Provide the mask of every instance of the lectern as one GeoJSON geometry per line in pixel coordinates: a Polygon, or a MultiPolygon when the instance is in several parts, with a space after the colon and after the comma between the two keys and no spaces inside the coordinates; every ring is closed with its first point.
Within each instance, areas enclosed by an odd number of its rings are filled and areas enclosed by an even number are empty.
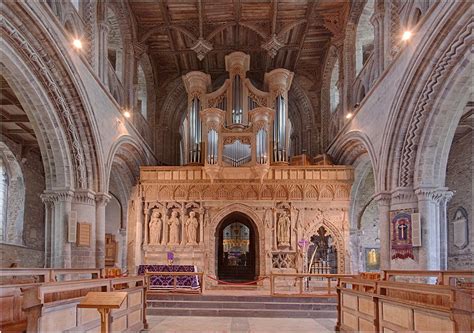
{"type": "Polygon", "coordinates": [[[94,308],[98,310],[100,314],[101,320],[101,333],[110,333],[110,310],[120,308],[127,295],[127,292],[89,292],[86,296],[77,307],[82,308],[94,308]]]}

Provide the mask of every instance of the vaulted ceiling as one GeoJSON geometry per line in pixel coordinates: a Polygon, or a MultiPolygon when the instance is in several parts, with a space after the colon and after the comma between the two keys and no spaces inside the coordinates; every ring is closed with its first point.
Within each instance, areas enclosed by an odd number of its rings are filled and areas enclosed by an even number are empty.
{"type": "Polygon", "coordinates": [[[130,0],[130,5],[138,25],[139,40],[148,46],[148,50],[161,74],[180,75],[192,70],[201,70],[216,78],[225,71],[224,56],[233,51],[242,51],[251,55],[251,75],[262,82],[264,72],[274,68],[283,67],[296,72],[318,72],[331,36],[342,32],[344,21],[349,5],[348,0],[152,0],[138,1],[130,0]],[[199,60],[196,51],[202,51],[203,59],[199,60]]]}

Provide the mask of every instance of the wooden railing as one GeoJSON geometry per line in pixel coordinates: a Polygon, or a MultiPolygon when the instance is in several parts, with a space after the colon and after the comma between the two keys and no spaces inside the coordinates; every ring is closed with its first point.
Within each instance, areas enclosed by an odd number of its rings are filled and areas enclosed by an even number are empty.
{"type": "MultiPolygon", "coordinates": [[[[357,278],[340,278],[337,290],[338,296],[338,318],[336,330],[349,332],[356,331],[388,332],[395,331],[420,331],[463,332],[472,330],[472,305],[473,295],[472,290],[445,285],[436,285],[402,282],[369,280],[357,278]]],[[[467,272],[443,272],[443,277],[455,275],[468,276],[467,272]]],[[[413,271],[412,276],[432,276],[433,272],[413,271]]],[[[411,274],[406,271],[393,271],[387,277],[399,274],[405,276],[411,274]]]]}
{"type": "Polygon", "coordinates": [[[417,283],[415,282],[434,281],[430,284],[446,285],[450,285],[454,286],[457,285],[457,282],[463,280],[469,280],[474,283],[474,273],[471,271],[436,271],[432,270],[428,271],[418,270],[384,270],[383,272],[384,280],[389,281],[395,281],[417,283]]]}
{"type": "Polygon", "coordinates": [[[202,294],[204,287],[204,272],[151,272],[147,271],[145,274],[147,288],[147,292],[156,293],[164,292],[165,293],[195,293],[202,294]],[[163,288],[159,289],[154,289],[152,285],[150,280],[152,276],[171,276],[173,279],[172,286],[167,286],[163,288]],[[182,276],[197,277],[198,281],[198,287],[193,289],[191,286],[187,287],[181,286],[178,283],[178,278],[182,276]]]}
{"type": "Polygon", "coordinates": [[[9,268],[3,269],[0,269],[0,285],[30,283],[39,283],[54,282],[60,280],[74,280],[87,278],[96,279],[102,277],[101,269],[66,269],[44,268],[9,268]]]}
{"type": "Polygon", "coordinates": [[[270,287],[272,296],[291,297],[297,296],[300,297],[336,297],[337,295],[336,289],[337,285],[337,279],[343,277],[351,277],[354,275],[338,274],[322,274],[300,273],[272,273],[270,276],[270,287]]]}

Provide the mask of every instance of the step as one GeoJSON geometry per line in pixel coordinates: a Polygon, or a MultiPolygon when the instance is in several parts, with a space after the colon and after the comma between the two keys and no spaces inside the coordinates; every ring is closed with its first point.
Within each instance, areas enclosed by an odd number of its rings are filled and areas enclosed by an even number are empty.
{"type": "Polygon", "coordinates": [[[239,296],[229,295],[205,295],[193,294],[194,295],[179,294],[148,293],[147,298],[148,301],[156,300],[161,301],[167,300],[170,301],[194,301],[198,302],[203,301],[230,302],[258,302],[271,303],[275,302],[280,303],[322,303],[337,304],[337,299],[334,297],[287,297],[257,296],[243,295],[239,296]]]}
{"type": "Polygon", "coordinates": [[[147,308],[147,315],[166,316],[201,316],[224,317],[252,317],[287,318],[337,318],[337,314],[336,311],[317,311],[295,310],[267,310],[263,309],[250,311],[247,309],[233,309],[211,308],[206,309],[186,308],[147,308]]]}
{"type": "Polygon", "coordinates": [[[273,310],[295,310],[318,311],[322,310],[335,311],[336,309],[336,304],[324,302],[320,303],[278,302],[253,302],[248,301],[244,302],[234,301],[228,301],[224,302],[220,301],[211,301],[169,300],[150,300],[146,303],[148,308],[193,308],[202,309],[207,308],[230,309],[258,309],[266,310],[264,309],[273,310]]]}

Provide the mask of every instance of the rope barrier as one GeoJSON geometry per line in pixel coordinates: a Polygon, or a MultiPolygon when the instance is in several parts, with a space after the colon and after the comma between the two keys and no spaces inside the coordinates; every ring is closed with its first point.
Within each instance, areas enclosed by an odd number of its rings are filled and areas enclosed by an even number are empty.
{"type": "Polygon", "coordinates": [[[247,282],[237,283],[229,282],[217,279],[209,275],[207,275],[207,277],[222,284],[229,285],[236,285],[234,286],[243,285],[248,285],[255,284],[268,278],[269,278],[268,276],[264,276],[256,280],[247,282]]]}

